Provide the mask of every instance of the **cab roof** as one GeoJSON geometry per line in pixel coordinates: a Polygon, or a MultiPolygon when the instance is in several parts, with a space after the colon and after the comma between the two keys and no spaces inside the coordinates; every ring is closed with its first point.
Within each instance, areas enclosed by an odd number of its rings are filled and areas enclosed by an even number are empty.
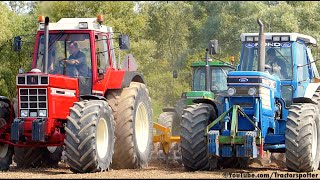
{"type": "MultiPolygon", "coordinates": [[[[63,18],[58,21],[59,22],[53,23],[55,22],[49,22],[49,30],[91,30],[103,32],[112,32],[112,28],[108,26],[102,25],[101,25],[97,22],[97,18],[63,18]],[[85,23],[85,21],[88,25],[88,28],[82,29],[79,27],[79,23],[85,23]]],[[[38,29],[39,30],[44,30],[39,28],[41,28],[41,23],[38,29]]]]}
{"type": "MultiPolygon", "coordinates": [[[[219,61],[209,61],[209,66],[224,67],[228,67],[235,68],[232,64],[219,61]]],[[[206,66],[206,62],[202,61],[197,61],[199,62],[193,62],[191,66],[192,67],[199,67],[206,66]]]]}
{"type": "MultiPolygon", "coordinates": [[[[298,33],[264,33],[265,35],[266,40],[272,40],[272,36],[290,36],[290,41],[297,41],[298,39],[302,40],[307,44],[309,44],[316,45],[317,41],[313,37],[306,35],[305,35],[298,33]]],[[[242,33],[240,36],[242,42],[246,41],[245,38],[247,36],[259,36],[259,33],[242,33]]]]}

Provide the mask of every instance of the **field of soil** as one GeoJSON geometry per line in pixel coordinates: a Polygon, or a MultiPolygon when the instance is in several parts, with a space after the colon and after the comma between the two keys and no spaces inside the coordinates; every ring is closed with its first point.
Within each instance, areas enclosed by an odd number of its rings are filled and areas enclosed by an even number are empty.
{"type": "Polygon", "coordinates": [[[203,179],[224,178],[228,179],[251,178],[253,177],[258,178],[284,178],[288,179],[294,178],[309,179],[320,178],[320,170],[310,173],[301,173],[289,172],[285,167],[281,161],[269,162],[265,158],[263,161],[253,162],[250,165],[248,169],[220,169],[213,171],[206,171],[186,172],[182,166],[177,164],[165,164],[153,159],[145,169],[133,169],[111,170],[106,172],[102,172],[79,174],[72,173],[65,163],[60,163],[58,168],[37,168],[21,169],[17,168],[15,164],[12,165],[9,171],[2,172],[0,178],[7,179],[21,179],[25,178],[32,179],[57,179],[61,178],[66,179],[76,179],[87,178],[106,179],[110,178],[113,179],[117,178],[148,179],[169,179],[182,178],[203,179]]]}

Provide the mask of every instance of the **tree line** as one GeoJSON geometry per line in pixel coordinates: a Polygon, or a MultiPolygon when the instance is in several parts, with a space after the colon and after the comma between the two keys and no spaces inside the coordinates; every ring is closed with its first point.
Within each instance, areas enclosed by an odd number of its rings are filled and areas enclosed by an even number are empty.
{"type": "Polygon", "coordinates": [[[151,96],[155,118],[160,114],[163,107],[173,105],[180,97],[181,93],[191,89],[191,63],[197,61],[203,61],[205,57],[205,49],[210,39],[217,39],[219,43],[219,54],[211,58],[229,62],[229,56],[234,56],[237,63],[239,61],[240,51],[240,34],[246,32],[258,32],[257,17],[265,23],[265,32],[296,32],[309,35],[319,40],[320,36],[320,2],[314,1],[8,1],[0,3],[0,53],[0,95],[12,98],[16,96],[16,76],[20,67],[26,70],[31,70],[32,53],[35,34],[38,28],[38,16],[41,15],[50,17],[50,22],[56,22],[63,18],[78,18],[95,17],[99,14],[103,15],[105,20],[103,24],[110,26],[116,31],[130,35],[131,49],[125,52],[133,54],[139,66],[138,70],[143,73],[151,96]],[[21,34],[23,47],[20,52],[13,52],[13,37],[21,34]],[[178,78],[173,79],[172,74],[174,70],[178,72],[178,78]]]}

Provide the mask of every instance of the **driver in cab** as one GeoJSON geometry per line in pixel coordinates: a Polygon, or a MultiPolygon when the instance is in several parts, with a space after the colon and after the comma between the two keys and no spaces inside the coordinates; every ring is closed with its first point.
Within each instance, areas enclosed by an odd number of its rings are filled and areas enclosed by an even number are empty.
{"type": "Polygon", "coordinates": [[[87,76],[88,74],[88,67],[86,63],[86,57],[84,53],[80,51],[78,46],[77,42],[72,41],[68,43],[68,47],[70,55],[68,59],[66,60],[65,61],[67,65],[68,66],[75,67],[79,74],[79,76],[87,76]]]}
{"type": "Polygon", "coordinates": [[[280,79],[284,79],[288,78],[287,70],[286,65],[286,64],[283,59],[280,58],[276,56],[276,51],[272,48],[271,48],[267,51],[266,55],[267,53],[266,59],[266,63],[270,66],[271,66],[269,71],[270,73],[275,75],[279,77],[280,79]]]}

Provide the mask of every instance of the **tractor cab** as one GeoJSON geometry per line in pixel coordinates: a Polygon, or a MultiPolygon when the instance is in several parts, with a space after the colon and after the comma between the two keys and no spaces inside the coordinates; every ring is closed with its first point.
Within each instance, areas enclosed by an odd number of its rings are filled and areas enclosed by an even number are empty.
{"type": "MultiPolygon", "coordinates": [[[[309,36],[296,33],[265,33],[265,72],[273,76],[279,81],[280,89],[279,88],[280,95],[284,102],[284,107],[289,107],[292,103],[294,97],[303,97],[305,93],[308,84],[307,82],[313,81],[319,77],[318,71],[315,63],[310,63],[314,61],[312,56],[310,47],[316,44],[316,40],[309,36]]],[[[238,71],[258,71],[258,33],[243,33],[241,36],[242,46],[240,63],[238,67],[238,71]]]]}
{"type": "MultiPolygon", "coordinates": [[[[227,90],[227,76],[228,72],[233,71],[235,68],[230,64],[222,62],[216,61],[210,61],[209,63],[211,74],[210,72],[211,78],[211,92],[216,93],[227,90]]],[[[192,91],[205,91],[206,89],[206,71],[205,62],[196,62],[192,64],[193,72],[193,78],[192,91]]]]}

